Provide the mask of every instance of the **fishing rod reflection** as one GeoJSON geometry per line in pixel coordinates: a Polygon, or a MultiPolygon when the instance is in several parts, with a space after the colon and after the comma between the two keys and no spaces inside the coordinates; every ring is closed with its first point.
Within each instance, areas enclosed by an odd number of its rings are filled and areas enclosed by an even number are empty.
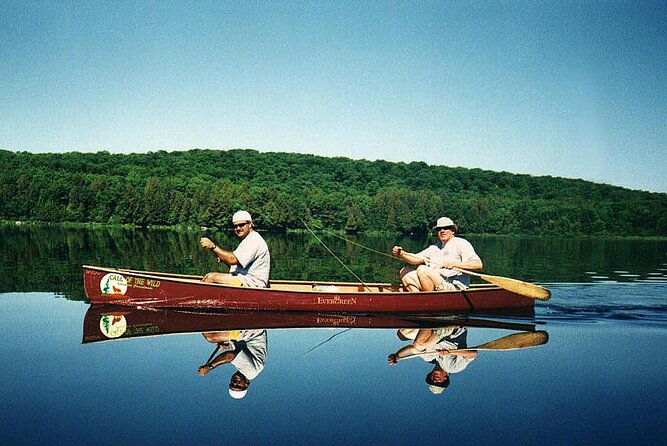
{"type": "Polygon", "coordinates": [[[152,337],[170,334],[197,334],[202,337],[202,342],[214,348],[207,361],[197,367],[196,372],[203,377],[216,370],[212,379],[230,375],[228,387],[230,397],[238,399],[245,397],[252,383],[261,378],[268,356],[268,334],[273,329],[338,328],[337,332],[300,355],[297,359],[324,347],[336,337],[355,329],[385,329],[402,344],[399,348],[388,356],[389,365],[394,366],[399,362],[412,358],[419,358],[430,365],[425,380],[431,393],[440,393],[449,385],[450,375],[464,371],[482,350],[513,350],[542,345],[549,341],[546,332],[537,330],[534,317],[494,316],[444,314],[439,315],[361,314],[249,311],[201,311],[165,309],[152,309],[106,305],[91,305],[84,318],[82,343],[86,344],[123,339],[152,337]],[[481,330],[494,329],[509,330],[514,333],[474,347],[468,347],[469,329],[481,330]]]}

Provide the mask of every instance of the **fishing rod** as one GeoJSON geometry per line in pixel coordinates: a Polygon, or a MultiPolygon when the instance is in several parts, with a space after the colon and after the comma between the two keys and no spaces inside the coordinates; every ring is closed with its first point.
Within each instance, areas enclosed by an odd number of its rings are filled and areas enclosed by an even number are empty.
{"type": "MultiPolygon", "coordinates": [[[[450,268],[462,273],[479,277],[483,280],[499,287],[527,297],[546,301],[550,298],[551,292],[547,289],[539,285],[511,278],[480,273],[471,271],[456,267],[450,268]]],[[[331,232],[325,231],[338,238],[352,244],[384,256],[399,260],[399,258],[363,245],[331,232]]],[[[418,255],[403,251],[407,255],[425,262],[430,260],[418,255]]],[[[445,266],[437,262],[430,261],[431,264],[441,267],[445,266]]]]}
{"type": "Polygon", "coordinates": [[[323,229],[324,232],[335,237],[366,250],[391,258],[395,260],[401,260],[396,257],[392,255],[385,252],[380,251],[367,246],[363,245],[352,240],[341,236],[333,232],[329,231],[323,229]]]}
{"type": "Polygon", "coordinates": [[[311,234],[340,264],[362,284],[364,288],[365,288],[370,292],[372,291],[361,278],[358,277],[339,257],[326,245],[302,219],[299,219],[302,223],[311,234]]]}

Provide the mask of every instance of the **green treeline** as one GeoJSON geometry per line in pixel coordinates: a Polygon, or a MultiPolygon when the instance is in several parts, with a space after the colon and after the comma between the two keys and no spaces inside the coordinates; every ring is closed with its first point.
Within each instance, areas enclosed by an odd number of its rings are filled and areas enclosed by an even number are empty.
{"type": "Polygon", "coordinates": [[[636,191],[587,181],[428,165],[422,162],[400,163],[332,158],[286,153],[262,153],[252,150],[198,150],[136,154],[87,153],[37,154],[0,150],[0,219],[7,220],[147,225],[181,225],[226,228],[234,211],[244,208],[251,212],[260,228],[275,230],[303,228],[302,219],[324,228],[357,231],[426,232],[440,215],[451,216],[467,233],[667,236],[667,194],[636,191]]]}

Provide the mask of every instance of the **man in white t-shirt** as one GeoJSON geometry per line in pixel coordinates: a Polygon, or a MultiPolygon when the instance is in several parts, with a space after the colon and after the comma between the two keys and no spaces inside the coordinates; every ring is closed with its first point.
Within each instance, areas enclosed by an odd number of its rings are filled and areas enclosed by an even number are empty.
{"type": "Polygon", "coordinates": [[[413,266],[403,268],[400,273],[402,283],[410,292],[423,291],[464,290],[468,288],[470,281],[469,276],[453,268],[459,268],[474,271],[480,271],[483,267],[483,263],[468,240],[456,237],[457,226],[450,218],[442,217],[437,220],[434,230],[439,242],[416,254],[406,252],[399,246],[394,246],[392,250],[393,255],[404,260],[413,266]]]}
{"type": "Polygon", "coordinates": [[[223,262],[230,267],[230,273],[223,273],[213,272],[209,273],[203,278],[203,282],[211,282],[237,286],[260,287],[268,287],[270,267],[270,253],[266,243],[259,233],[254,230],[251,215],[246,211],[237,211],[232,218],[235,233],[242,241],[234,251],[225,251],[208,238],[200,238],[200,246],[213,252],[219,262],[223,262]]]}

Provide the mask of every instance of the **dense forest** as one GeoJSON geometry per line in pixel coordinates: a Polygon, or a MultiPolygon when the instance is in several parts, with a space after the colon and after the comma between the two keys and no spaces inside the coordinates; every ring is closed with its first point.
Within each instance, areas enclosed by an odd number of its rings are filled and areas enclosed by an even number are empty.
{"type": "Polygon", "coordinates": [[[398,163],[284,153],[263,153],[253,150],[197,150],[171,152],[160,151],[141,154],[82,153],[38,154],[0,150],[0,219],[22,221],[71,222],[139,225],[179,225],[227,228],[234,210],[246,209],[252,213],[259,228],[266,230],[283,230],[303,228],[302,220],[325,229],[356,231],[426,232],[440,215],[451,216],[466,233],[511,234],[612,235],[667,236],[667,194],[637,191],[579,180],[429,165],[422,162],[398,163]]]}

